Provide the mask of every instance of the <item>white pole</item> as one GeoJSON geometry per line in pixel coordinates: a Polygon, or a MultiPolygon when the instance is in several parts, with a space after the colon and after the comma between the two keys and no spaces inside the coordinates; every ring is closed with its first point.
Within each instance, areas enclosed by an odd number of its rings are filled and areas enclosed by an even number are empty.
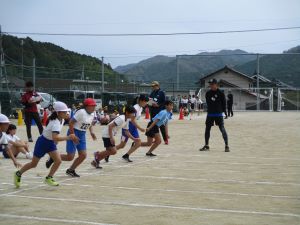
{"type": "Polygon", "coordinates": [[[102,75],[102,94],[104,91],[104,57],[101,57],[102,63],[101,67],[102,75]]]}
{"type": "Polygon", "coordinates": [[[36,61],[35,60],[37,59],[33,58],[33,87],[35,92],[36,82],[36,61]]]}
{"type": "Polygon", "coordinates": [[[260,100],[259,85],[259,79],[260,73],[259,69],[260,71],[259,58],[259,54],[257,54],[257,111],[261,110],[260,109],[260,100]]]}
{"type": "Polygon", "coordinates": [[[179,91],[179,56],[176,55],[176,69],[177,83],[177,91],[179,91]]]}

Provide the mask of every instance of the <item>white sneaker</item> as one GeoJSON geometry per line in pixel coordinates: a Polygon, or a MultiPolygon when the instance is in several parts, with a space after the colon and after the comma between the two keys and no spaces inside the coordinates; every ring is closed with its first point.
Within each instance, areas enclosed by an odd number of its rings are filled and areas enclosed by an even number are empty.
{"type": "Polygon", "coordinates": [[[33,157],[33,156],[32,152],[28,152],[27,154],[26,152],[26,158],[28,159],[32,159],[33,157]]]}

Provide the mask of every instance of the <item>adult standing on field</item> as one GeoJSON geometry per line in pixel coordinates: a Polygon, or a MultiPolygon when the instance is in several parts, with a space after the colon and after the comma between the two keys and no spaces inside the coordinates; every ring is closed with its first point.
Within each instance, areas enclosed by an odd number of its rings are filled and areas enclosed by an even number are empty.
{"type": "Polygon", "coordinates": [[[200,151],[208,151],[209,149],[209,144],[210,132],[211,128],[215,123],[218,127],[221,132],[225,143],[225,152],[229,152],[228,139],[227,133],[225,129],[224,124],[223,114],[224,112],[226,116],[226,100],[225,95],[218,87],[218,83],[216,79],[212,79],[208,81],[211,90],[207,91],[205,97],[206,97],[207,109],[206,127],[205,132],[205,146],[200,149],[200,151]]]}
{"type": "Polygon", "coordinates": [[[25,121],[27,134],[28,140],[29,142],[33,142],[31,131],[31,127],[32,119],[34,120],[39,130],[40,135],[41,135],[43,131],[43,127],[40,118],[38,111],[37,104],[39,104],[40,103],[42,99],[40,95],[36,92],[35,92],[33,87],[33,83],[29,81],[30,82],[26,82],[25,87],[25,92],[22,96],[21,100],[23,105],[24,105],[25,117],[25,121]]]}
{"type": "MultiPolygon", "coordinates": [[[[151,101],[150,102],[150,118],[151,120],[161,111],[165,109],[165,103],[166,99],[164,91],[163,92],[160,88],[160,85],[158,81],[154,81],[151,83],[152,91],[149,97],[151,101]]],[[[168,138],[165,131],[165,127],[163,124],[160,128],[161,133],[164,140],[165,144],[168,144],[168,138]]]]}
{"type": "Polygon", "coordinates": [[[231,92],[230,90],[227,96],[227,114],[229,118],[230,116],[233,117],[233,94],[231,92]]]}

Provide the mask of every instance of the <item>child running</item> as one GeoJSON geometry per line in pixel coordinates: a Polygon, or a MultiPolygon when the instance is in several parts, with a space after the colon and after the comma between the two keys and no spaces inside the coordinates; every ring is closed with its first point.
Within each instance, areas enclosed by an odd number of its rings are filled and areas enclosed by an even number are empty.
{"type": "Polygon", "coordinates": [[[146,130],[147,142],[142,142],[141,146],[151,146],[149,150],[146,154],[146,156],[154,157],[156,155],[152,153],[161,143],[161,139],[159,133],[159,127],[163,125],[165,125],[166,131],[166,135],[169,139],[168,130],[168,121],[172,118],[173,102],[169,100],[167,100],[166,102],[165,100],[165,105],[166,109],[158,113],[149,123],[146,130]],[[154,143],[153,141],[154,138],[154,143]]]}
{"type": "MultiPolygon", "coordinates": [[[[141,116],[144,107],[146,106],[149,99],[144,95],[140,95],[137,101],[138,103],[133,106],[136,110],[135,117],[129,121],[129,131],[132,136],[137,139],[132,145],[128,152],[122,156],[123,159],[128,162],[132,162],[132,160],[128,157],[141,146],[141,141],[140,139],[138,130],[142,131],[140,132],[145,132],[145,129],[144,129],[137,124],[136,120],[139,120],[141,116]]],[[[126,144],[128,141],[129,137],[126,133],[126,129],[123,128],[122,131],[121,143],[117,146],[117,150],[124,148],[126,144]]]]}
{"type": "Polygon", "coordinates": [[[30,169],[35,168],[42,157],[43,157],[47,152],[53,161],[53,164],[50,170],[48,175],[45,179],[45,183],[51,186],[56,186],[60,185],[53,179],[53,176],[57,170],[61,163],[60,155],[57,151],[57,142],[62,141],[71,140],[77,143],[78,139],[74,134],[71,134],[63,137],[59,135],[61,131],[64,124],[64,120],[69,117],[69,109],[65,103],[61,102],[55,102],[54,107],[55,113],[54,111],[48,119],[47,125],[42,134],[37,140],[35,145],[33,157],[32,161],[26,164],[19,170],[14,174],[14,183],[17,188],[19,188],[21,184],[21,177],[23,173],[30,169]]]}
{"type": "Polygon", "coordinates": [[[138,138],[133,137],[129,131],[129,121],[135,117],[136,111],[134,107],[132,106],[127,106],[125,109],[125,115],[121,115],[117,117],[106,126],[103,131],[102,136],[103,142],[106,149],[105,151],[99,152],[99,151],[94,153],[94,159],[91,163],[95,168],[100,169],[101,169],[100,165],[100,161],[105,158],[111,155],[115,155],[117,153],[117,149],[115,145],[115,140],[114,138],[120,129],[125,129],[125,134],[131,139],[136,143],[134,144],[140,143],[140,139],[138,138]]]}
{"type": "MultiPolygon", "coordinates": [[[[32,153],[30,152],[28,142],[24,141],[21,140],[16,134],[17,128],[14,124],[10,124],[7,130],[6,134],[8,142],[8,149],[9,147],[14,157],[17,157],[19,153],[23,153],[26,157],[28,159],[32,159],[32,153]]],[[[3,152],[3,156],[6,158],[10,158],[10,156],[5,152],[3,152]]]]}
{"type": "MultiPolygon", "coordinates": [[[[79,140],[78,144],[72,140],[67,140],[66,148],[67,154],[60,154],[62,161],[71,161],[75,158],[76,148],[78,152],[78,157],[74,161],[70,168],[66,170],[66,174],[75,177],[81,177],[74,170],[85,160],[87,156],[86,149],[86,130],[89,129],[91,136],[94,141],[97,139],[95,134],[93,132],[92,125],[96,116],[95,112],[96,104],[95,100],[91,98],[88,98],[84,100],[82,108],[78,109],[69,123],[69,129],[67,134],[73,134],[80,139],[79,140]]],[[[49,159],[46,163],[46,167],[49,168],[53,162],[53,158],[49,158],[49,159]]]]}

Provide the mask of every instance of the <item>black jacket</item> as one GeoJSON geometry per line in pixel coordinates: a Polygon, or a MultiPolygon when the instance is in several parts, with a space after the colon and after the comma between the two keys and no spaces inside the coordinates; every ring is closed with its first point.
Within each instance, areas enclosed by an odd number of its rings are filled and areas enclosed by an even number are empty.
{"type": "Polygon", "coordinates": [[[219,89],[218,89],[215,91],[211,90],[207,91],[205,96],[206,98],[207,107],[207,111],[209,114],[213,114],[226,113],[226,99],[224,93],[219,89]]]}
{"type": "Polygon", "coordinates": [[[151,118],[155,116],[157,114],[166,107],[164,105],[166,100],[165,93],[160,89],[159,89],[157,90],[152,91],[149,97],[153,99],[159,106],[160,107],[150,107],[150,110],[151,118]]]}

